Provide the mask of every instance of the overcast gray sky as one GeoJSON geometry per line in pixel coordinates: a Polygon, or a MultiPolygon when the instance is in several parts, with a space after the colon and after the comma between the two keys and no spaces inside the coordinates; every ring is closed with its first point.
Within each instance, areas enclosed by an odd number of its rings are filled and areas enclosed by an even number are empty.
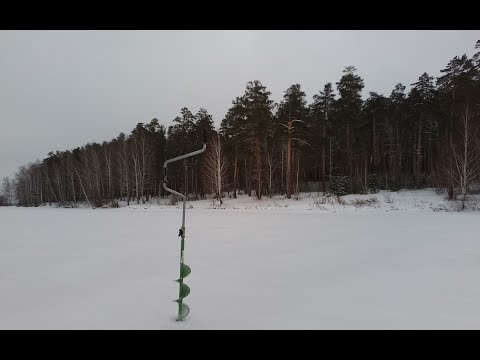
{"type": "Polygon", "coordinates": [[[271,91],[274,101],[280,101],[285,90],[292,84],[299,83],[307,94],[308,102],[328,82],[337,83],[345,66],[354,65],[365,82],[364,96],[371,90],[388,96],[396,83],[411,84],[424,72],[436,76],[452,57],[466,53],[470,56],[474,53],[475,42],[480,39],[480,31],[0,31],[0,177],[13,176],[19,166],[45,157],[49,151],[70,149],[92,141],[110,140],[121,132],[129,133],[138,122],[147,122],[155,117],[167,127],[183,106],[195,113],[201,107],[207,109],[218,125],[235,97],[243,94],[247,82],[258,79],[271,91]]]}

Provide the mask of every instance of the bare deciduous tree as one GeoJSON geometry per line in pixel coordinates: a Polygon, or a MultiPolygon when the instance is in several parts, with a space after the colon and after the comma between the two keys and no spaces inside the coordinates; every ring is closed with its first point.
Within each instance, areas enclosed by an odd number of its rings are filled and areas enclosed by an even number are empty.
{"type": "Polygon", "coordinates": [[[478,134],[479,127],[473,122],[474,115],[467,103],[465,110],[462,114],[461,118],[460,143],[453,145],[453,165],[451,168],[451,175],[454,181],[460,188],[462,200],[462,211],[465,207],[466,196],[469,184],[480,176],[479,155],[480,157],[478,134]]]}
{"type": "Polygon", "coordinates": [[[210,185],[210,189],[215,195],[222,205],[222,185],[225,180],[227,172],[227,161],[223,155],[220,134],[217,133],[217,136],[212,139],[205,155],[204,168],[204,173],[206,176],[210,185]]]}
{"type": "Polygon", "coordinates": [[[273,192],[273,187],[275,182],[275,178],[277,166],[277,164],[274,158],[273,159],[273,154],[266,150],[266,178],[267,186],[269,193],[269,197],[272,198],[273,192]]]}
{"type": "Polygon", "coordinates": [[[0,190],[0,195],[2,195],[4,199],[6,205],[10,206],[13,204],[14,194],[14,184],[13,180],[11,180],[7,177],[2,180],[2,184],[0,190]]]}

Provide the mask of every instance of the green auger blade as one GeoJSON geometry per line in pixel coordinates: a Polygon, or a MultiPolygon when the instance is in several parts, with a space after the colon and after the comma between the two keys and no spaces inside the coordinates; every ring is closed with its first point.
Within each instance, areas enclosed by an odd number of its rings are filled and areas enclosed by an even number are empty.
{"type": "Polygon", "coordinates": [[[187,265],[182,263],[180,273],[180,278],[176,280],[175,281],[179,282],[180,280],[185,278],[186,277],[191,273],[191,268],[187,265]]]}
{"type": "Polygon", "coordinates": [[[176,321],[180,321],[184,319],[189,313],[190,312],[190,308],[186,304],[182,304],[177,317],[176,321]]]}
{"type": "Polygon", "coordinates": [[[190,292],[190,288],[185,284],[181,283],[180,286],[180,293],[179,300],[180,300],[188,296],[190,292]]]}

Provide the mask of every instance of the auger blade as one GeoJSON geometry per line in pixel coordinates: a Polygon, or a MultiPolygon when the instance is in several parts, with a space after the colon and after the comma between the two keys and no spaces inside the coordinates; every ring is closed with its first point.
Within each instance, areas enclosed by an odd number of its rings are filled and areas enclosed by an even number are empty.
{"type": "Polygon", "coordinates": [[[189,313],[190,312],[190,308],[185,304],[181,304],[181,308],[179,308],[179,312],[176,321],[180,321],[184,319],[189,313]]]}
{"type": "Polygon", "coordinates": [[[190,288],[185,284],[181,283],[180,286],[180,293],[179,300],[180,300],[188,296],[190,292],[190,288]]]}
{"type": "Polygon", "coordinates": [[[182,264],[181,266],[180,273],[180,278],[176,280],[177,282],[182,279],[183,279],[188,276],[191,272],[191,268],[187,265],[186,264],[182,264]]]}
{"type": "Polygon", "coordinates": [[[179,303],[180,302],[186,297],[190,294],[190,289],[186,284],[180,283],[180,289],[179,294],[180,294],[178,299],[172,301],[179,303]]]}

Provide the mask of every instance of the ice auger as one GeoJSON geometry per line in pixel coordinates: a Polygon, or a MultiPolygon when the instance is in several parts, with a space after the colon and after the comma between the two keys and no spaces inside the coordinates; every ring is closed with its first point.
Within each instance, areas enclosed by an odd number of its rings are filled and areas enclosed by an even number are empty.
{"type": "Polygon", "coordinates": [[[185,226],[186,196],[167,187],[167,164],[199,154],[206,150],[207,140],[207,133],[204,129],[203,138],[203,145],[202,149],[183,155],[164,161],[164,175],[163,186],[166,191],[183,198],[183,204],[182,227],[180,228],[178,236],[182,237],[181,238],[180,263],[180,274],[179,279],[174,280],[179,283],[179,298],[173,301],[178,303],[178,310],[177,321],[183,320],[188,315],[190,311],[189,307],[183,303],[183,299],[189,295],[190,289],[183,281],[191,272],[190,267],[184,263],[185,226]]]}

